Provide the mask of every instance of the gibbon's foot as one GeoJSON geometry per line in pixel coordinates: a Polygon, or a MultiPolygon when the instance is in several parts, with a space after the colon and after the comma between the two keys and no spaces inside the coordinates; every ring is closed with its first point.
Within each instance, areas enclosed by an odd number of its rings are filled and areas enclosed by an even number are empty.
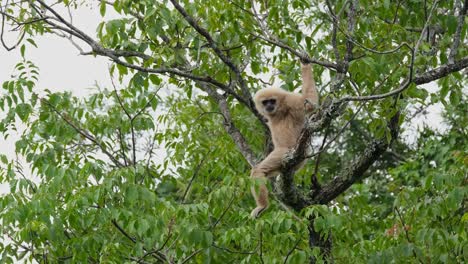
{"type": "Polygon", "coordinates": [[[256,207],[256,208],[252,210],[251,214],[251,218],[255,218],[254,219],[259,217],[262,212],[267,209],[266,205],[265,207],[256,207]]]}
{"type": "Polygon", "coordinates": [[[312,100],[306,98],[304,101],[304,107],[309,110],[314,110],[319,108],[317,107],[319,107],[317,103],[312,102],[312,100]]]}

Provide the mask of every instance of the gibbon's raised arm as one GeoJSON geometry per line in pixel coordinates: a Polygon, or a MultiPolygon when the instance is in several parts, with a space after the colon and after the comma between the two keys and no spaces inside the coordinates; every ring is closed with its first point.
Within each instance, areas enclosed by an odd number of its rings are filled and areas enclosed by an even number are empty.
{"type": "Polygon", "coordinates": [[[302,83],[302,93],[305,99],[306,99],[316,107],[318,106],[319,102],[319,98],[315,83],[313,76],[313,74],[311,64],[302,64],[301,62],[302,83]]]}

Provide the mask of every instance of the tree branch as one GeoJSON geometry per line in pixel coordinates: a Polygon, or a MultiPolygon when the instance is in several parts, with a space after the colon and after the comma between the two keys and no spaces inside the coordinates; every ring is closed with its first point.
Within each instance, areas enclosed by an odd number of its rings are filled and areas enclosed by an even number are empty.
{"type": "Polygon", "coordinates": [[[187,11],[181,6],[177,0],[170,0],[176,9],[193,28],[201,35],[206,39],[209,45],[213,50],[218,57],[227,65],[236,76],[241,88],[244,98],[248,101],[250,106],[253,107],[254,105],[253,101],[248,88],[242,76],[241,71],[235,64],[230,57],[225,54],[218,46],[208,31],[204,28],[199,25],[193,17],[189,15],[187,11]]]}
{"type": "Polygon", "coordinates": [[[453,41],[448,58],[449,63],[454,63],[455,58],[458,52],[461,36],[461,32],[463,27],[468,8],[468,1],[466,1],[462,6],[462,0],[456,0],[456,5],[458,6],[459,10],[459,14],[457,18],[457,23],[456,32],[455,32],[453,41]]]}
{"type": "Polygon", "coordinates": [[[398,111],[391,119],[389,123],[389,128],[393,139],[388,143],[386,138],[372,141],[366,148],[363,153],[340,172],[338,176],[334,177],[332,181],[323,186],[321,190],[317,193],[316,193],[312,199],[313,203],[326,204],[341,194],[356,182],[364,178],[364,174],[369,167],[377,161],[380,156],[385,152],[387,148],[398,136],[399,131],[398,122],[400,115],[398,111]]]}
{"type": "MultiPolygon", "coordinates": [[[[351,36],[353,35],[356,23],[356,9],[357,5],[356,0],[349,0],[348,22],[348,31],[351,36]]],[[[352,42],[348,40],[346,43],[346,51],[344,61],[348,66],[349,62],[353,59],[353,51],[352,53],[353,47],[353,42],[352,42]]]]}
{"type": "MultiPolygon", "coordinates": [[[[114,219],[110,221],[116,229],[123,235],[128,238],[128,239],[134,243],[137,243],[137,240],[130,235],[119,225],[115,219],[114,219]]],[[[151,252],[149,253],[155,258],[164,263],[165,262],[170,262],[164,254],[160,252],[152,252],[146,249],[143,249],[147,252],[151,252]]]]}
{"type": "Polygon", "coordinates": [[[227,102],[225,98],[207,85],[204,85],[204,90],[217,102],[221,112],[224,118],[223,124],[226,131],[231,137],[239,150],[251,166],[254,166],[256,163],[255,155],[254,154],[246,140],[240,131],[233,122],[227,102]]]}
{"type": "MultiPolygon", "coordinates": [[[[9,48],[4,39],[4,29],[6,17],[7,17],[14,20],[16,19],[13,18],[5,12],[3,10],[7,8],[9,3],[8,2],[10,2],[7,0],[5,5],[3,9],[0,5],[0,12],[2,19],[0,33],[0,40],[2,44],[3,47],[8,51],[10,51],[18,47],[19,45],[22,41],[25,35],[25,31],[21,31],[20,35],[18,39],[15,44],[14,44],[10,47],[9,48]]],[[[29,23],[33,23],[36,21],[33,21],[29,23]]]]}
{"type": "Polygon", "coordinates": [[[418,85],[425,84],[444,77],[450,74],[464,69],[468,67],[468,56],[465,57],[453,63],[449,63],[432,70],[426,72],[415,76],[413,80],[414,83],[418,85]]]}
{"type": "Polygon", "coordinates": [[[47,99],[41,98],[40,100],[46,105],[71,127],[78,133],[95,144],[117,167],[124,167],[124,164],[123,164],[113,155],[106,149],[102,143],[87,131],[83,129],[82,129],[73,123],[69,118],[59,111],[58,110],[55,106],[50,103],[47,99]]]}
{"type": "Polygon", "coordinates": [[[301,62],[308,64],[310,63],[320,65],[331,69],[338,70],[339,66],[336,64],[329,61],[323,60],[317,60],[312,58],[305,52],[296,50],[278,39],[272,39],[267,37],[261,36],[257,34],[251,33],[253,36],[257,37],[262,40],[266,41],[266,42],[284,49],[288,51],[292,54],[297,57],[301,60],[301,62]]]}
{"type": "Polygon", "coordinates": [[[330,124],[331,120],[338,116],[343,104],[339,101],[332,102],[331,100],[325,102],[319,110],[309,118],[305,124],[305,128],[303,129],[294,149],[291,150],[283,159],[281,169],[281,176],[275,183],[275,189],[277,194],[281,201],[295,210],[299,211],[311,204],[310,200],[297,190],[294,181],[294,170],[306,157],[308,143],[313,133],[321,130],[330,124]]]}
{"type": "Polygon", "coordinates": [[[260,27],[263,36],[254,33],[250,33],[250,34],[263,40],[270,44],[277,46],[284,49],[288,51],[295,56],[299,58],[302,62],[307,64],[311,63],[323,66],[329,68],[337,70],[338,66],[332,62],[326,61],[322,61],[316,60],[311,58],[307,52],[303,50],[297,50],[288,45],[282,41],[277,37],[271,33],[269,29],[260,16],[255,8],[255,4],[252,0],[251,3],[252,12],[248,12],[248,14],[252,15],[257,22],[260,27]]]}
{"type": "Polygon", "coordinates": [[[199,163],[195,169],[195,170],[192,177],[189,182],[186,188],[182,197],[182,203],[184,203],[189,190],[190,189],[193,182],[197,176],[200,170],[206,159],[212,151],[209,151],[208,153],[203,156],[201,161],[199,163]]]}

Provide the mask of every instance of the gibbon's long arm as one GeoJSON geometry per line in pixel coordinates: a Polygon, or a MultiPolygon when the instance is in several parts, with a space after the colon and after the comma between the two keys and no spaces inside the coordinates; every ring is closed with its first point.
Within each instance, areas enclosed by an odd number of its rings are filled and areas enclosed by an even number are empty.
{"type": "Polygon", "coordinates": [[[303,95],[308,101],[314,105],[314,107],[317,107],[319,103],[319,98],[315,83],[313,76],[313,74],[311,64],[302,64],[301,62],[302,83],[302,91],[303,95]]]}

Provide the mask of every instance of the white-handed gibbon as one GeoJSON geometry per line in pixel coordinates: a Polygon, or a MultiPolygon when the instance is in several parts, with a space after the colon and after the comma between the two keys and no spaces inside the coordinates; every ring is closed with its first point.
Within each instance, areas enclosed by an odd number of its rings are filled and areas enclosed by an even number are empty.
{"type": "Polygon", "coordinates": [[[257,110],[267,119],[267,123],[270,130],[274,147],[273,151],[262,161],[253,168],[251,172],[251,177],[255,179],[261,179],[258,194],[254,187],[252,187],[252,193],[255,199],[257,207],[251,212],[251,216],[255,218],[259,216],[268,206],[268,191],[265,185],[264,180],[269,177],[274,177],[278,175],[282,160],[284,156],[289,150],[295,146],[298,138],[304,125],[306,114],[316,109],[318,105],[318,94],[313,77],[312,69],[310,64],[302,64],[302,95],[290,92],[277,88],[268,88],[260,90],[256,93],[254,99],[257,110]]]}

